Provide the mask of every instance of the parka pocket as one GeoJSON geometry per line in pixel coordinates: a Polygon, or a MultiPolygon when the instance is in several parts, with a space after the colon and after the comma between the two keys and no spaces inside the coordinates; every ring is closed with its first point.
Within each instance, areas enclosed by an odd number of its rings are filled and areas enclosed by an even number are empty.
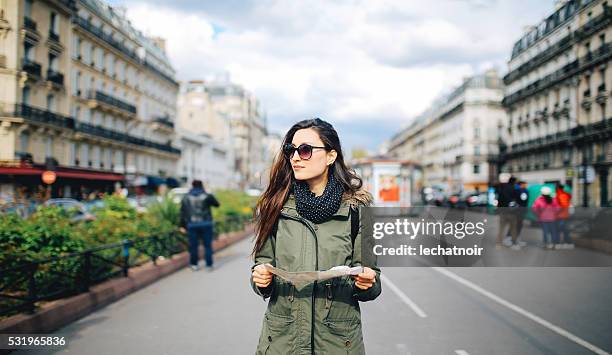
{"type": "Polygon", "coordinates": [[[350,319],[328,319],[324,321],[325,327],[327,334],[322,336],[326,338],[326,342],[330,349],[330,353],[362,354],[365,354],[365,350],[363,342],[361,322],[358,318],[354,318],[350,319]]]}
{"type": "Polygon", "coordinates": [[[294,346],[294,334],[293,317],[275,314],[267,311],[264,318],[264,323],[262,331],[262,335],[260,339],[260,343],[257,350],[257,354],[283,354],[291,353],[294,346]]]}

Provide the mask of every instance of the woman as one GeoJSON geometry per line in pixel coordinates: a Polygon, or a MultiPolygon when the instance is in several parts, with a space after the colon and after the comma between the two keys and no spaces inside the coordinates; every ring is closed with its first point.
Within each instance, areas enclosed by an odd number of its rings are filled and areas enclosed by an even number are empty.
{"type": "Polygon", "coordinates": [[[558,248],[558,237],[556,225],[557,216],[560,210],[559,205],[556,200],[552,198],[551,194],[552,192],[551,188],[547,186],[543,186],[541,189],[541,195],[533,203],[532,210],[542,226],[543,236],[543,247],[549,249],[558,248]],[[550,242],[548,239],[548,235],[550,235],[550,242]]]}
{"type": "Polygon", "coordinates": [[[351,212],[361,206],[371,205],[371,195],[362,188],[362,180],[345,165],[338,134],[331,124],[317,118],[299,122],[290,129],[283,140],[283,150],[272,166],[269,185],[256,206],[256,238],[253,250],[254,258],[251,279],[253,290],[265,299],[269,297],[256,354],[364,354],[359,302],[374,300],[381,292],[380,271],[375,265],[361,265],[361,223],[354,241],[351,236],[351,212]],[[287,271],[302,271],[325,270],[337,265],[364,266],[362,273],[351,277],[341,277],[314,283],[298,288],[266,271],[265,262],[287,271]]]}

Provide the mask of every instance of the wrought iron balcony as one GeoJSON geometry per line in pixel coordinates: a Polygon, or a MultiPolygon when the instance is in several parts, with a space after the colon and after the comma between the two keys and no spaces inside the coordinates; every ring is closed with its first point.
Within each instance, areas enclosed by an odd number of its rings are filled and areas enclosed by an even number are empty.
{"type": "Polygon", "coordinates": [[[92,125],[87,123],[79,122],[76,126],[76,130],[79,132],[117,141],[155,149],[175,154],[180,154],[181,150],[172,146],[169,144],[163,144],[151,141],[146,139],[133,136],[123,133],[114,131],[103,127],[92,125]]]}
{"type": "Polygon", "coordinates": [[[136,114],[137,110],[136,111],[136,106],[130,104],[124,101],[102,92],[97,90],[91,90],[89,93],[89,98],[117,108],[130,113],[136,114]]]}
{"type": "Polygon", "coordinates": [[[22,62],[22,70],[26,72],[30,75],[37,77],[41,77],[41,66],[40,64],[30,60],[26,58],[24,58],[22,62]]]}
{"type": "Polygon", "coordinates": [[[33,107],[23,103],[15,105],[15,109],[13,113],[15,117],[20,117],[30,121],[52,125],[57,127],[73,129],[74,127],[74,118],[66,116],[46,110],[38,108],[33,107]]]}
{"type": "Polygon", "coordinates": [[[37,23],[29,17],[25,16],[24,17],[24,27],[29,30],[33,31],[37,31],[37,23]]]}
{"type": "Polygon", "coordinates": [[[62,73],[55,71],[51,69],[47,69],[47,80],[52,82],[58,85],[63,86],[64,84],[64,76],[62,73]]]}
{"type": "Polygon", "coordinates": [[[49,40],[56,42],[60,42],[59,36],[60,35],[54,32],[55,31],[50,30],[48,36],[49,40]]]}
{"type": "Polygon", "coordinates": [[[167,127],[171,129],[174,129],[174,122],[171,121],[169,117],[170,116],[161,116],[163,117],[158,117],[154,119],[154,122],[162,125],[167,127]]]}

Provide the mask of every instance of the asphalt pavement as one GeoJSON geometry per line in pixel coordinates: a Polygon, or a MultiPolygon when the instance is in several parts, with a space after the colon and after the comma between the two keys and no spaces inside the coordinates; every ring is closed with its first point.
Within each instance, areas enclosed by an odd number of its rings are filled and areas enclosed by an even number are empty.
{"type": "MultiPolygon", "coordinates": [[[[612,354],[612,268],[432,268],[426,267],[383,268],[383,293],[376,301],[361,304],[365,346],[368,354],[484,354],[612,354]]],[[[60,351],[41,351],[15,352],[15,354],[48,354],[52,353],[88,355],[159,354],[251,354],[255,351],[266,303],[252,292],[249,282],[251,240],[247,239],[216,254],[216,269],[211,272],[203,270],[195,272],[185,268],[96,312],[56,332],[66,337],[69,346],[60,351]]]]}

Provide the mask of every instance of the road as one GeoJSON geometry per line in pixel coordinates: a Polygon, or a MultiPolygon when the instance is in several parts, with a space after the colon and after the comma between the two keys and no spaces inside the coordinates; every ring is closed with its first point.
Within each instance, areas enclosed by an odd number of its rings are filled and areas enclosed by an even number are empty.
{"type": "MultiPolygon", "coordinates": [[[[368,354],[573,354],[612,353],[612,268],[410,268],[383,268],[383,293],[376,301],[362,304],[362,315],[365,344],[368,354]]],[[[250,240],[245,240],[216,254],[217,268],[214,272],[181,270],[60,330],[56,334],[65,335],[70,345],[57,353],[86,355],[161,354],[253,354],[256,346],[266,303],[253,293],[248,283],[250,240]]],[[[48,354],[53,352],[30,351],[26,353],[48,354]]]]}

